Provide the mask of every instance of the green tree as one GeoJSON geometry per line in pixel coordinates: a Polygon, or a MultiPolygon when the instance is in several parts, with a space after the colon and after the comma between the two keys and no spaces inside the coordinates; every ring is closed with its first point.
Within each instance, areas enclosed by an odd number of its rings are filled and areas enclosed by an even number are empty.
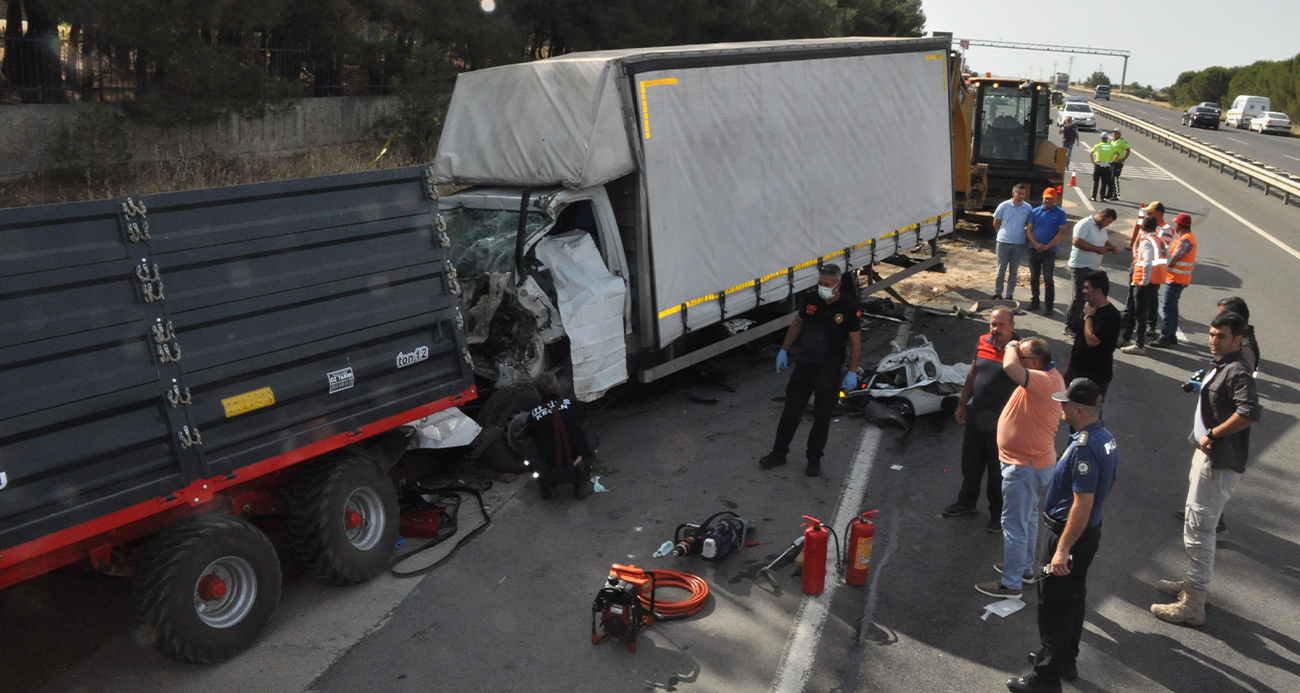
{"type": "Polygon", "coordinates": [[[1093,72],[1082,84],[1088,87],[1094,88],[1100,85],[1109,85],[1111,82],[1110,78],[1102,71],[1098,70],[1093,72]]]}

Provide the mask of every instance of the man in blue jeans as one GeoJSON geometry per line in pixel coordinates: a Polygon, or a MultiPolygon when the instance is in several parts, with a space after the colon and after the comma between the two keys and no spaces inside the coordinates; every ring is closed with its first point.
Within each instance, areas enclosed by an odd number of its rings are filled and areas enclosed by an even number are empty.
{"type": "Polygon", "coordinates": [[[1170,249],[1167,276],[1162,306],[1163,322],[1161,336],[1149,345],[1164,348],[1175,346],[1178,342],[1177,337],[1179,318],[1179,302],[1182,292],[1191,280],[1197,253],[1197,240],[1191,229],[1191,216],[1185,213],[1181,213],[1174,218],[1175,237],[1170,249]]]}
{"type": "Polygon", "coordinates": [[[1003,288],[1006,283],[1005,299],[1012,299],[1017,280],[1019,266],[1024,252],[1026,240],[1025,230],[1032,207],[1025,201],[1027,190],[1023,184],[1016,184],[1013,188],[1011,199],[1001,202],[995,210],[993,224],[997,233],[996,239],[997,272],[993,299],[1004,299],[1003,288]]]}
{"type": "Polygon", "coordinates": [[[1052,316],[1055,296],[1054,281],[1054,269],[1060,243],[1070,232],[1067,215],[1056,203],[1056,190],[1049,187],[1043,191],[1042,205],[1031,211],[1026,228],[1026,239],[1032,247],[1028,250],[1030,274],[1031,311],[1039,309],[1039,283],[1041,275],[1043,283],[1044,315],[1052,316]]]}
{"type": "Polygon", "coordinates": [[[1023,582],[1034,582],[1033,568],[1042,495],[1049,483],[1056,458],[1054,439],[1061,415],[1061,404],[1051,397],[1065,389],[1063,377],[1054,365],[1049,344],[1039,336],[1020,341],[1012,341],[1004,349],[1003,371],[1018,385],[999,417],[997,437],[1002,469],[1004,561],[993,566],[1001,575],[1000,579],[975,585],[977,591],[993,597],[1020,598],[1023,582]]]}

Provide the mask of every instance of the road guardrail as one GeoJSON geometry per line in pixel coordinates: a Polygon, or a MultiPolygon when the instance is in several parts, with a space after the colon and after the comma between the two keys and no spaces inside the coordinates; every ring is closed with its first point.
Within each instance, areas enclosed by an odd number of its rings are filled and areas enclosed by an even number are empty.
{"type": "Polygon", "coordinates": [[[1276,197],[1289,205],[1300,205],[1300,178],[1289,173],[1255,160],[1247,160],[1239,155],[1176,133],[1147,121],[1111,108],[1091,103],[1093,109],[1100,114],[1171,147],[1190,157],[1194,157],[1198,163],[1204,162],[1223,173],[1232,175],[1235,180],[1245,180],[1250,187],[1263,190],[1266,196],[1276,197]]]}

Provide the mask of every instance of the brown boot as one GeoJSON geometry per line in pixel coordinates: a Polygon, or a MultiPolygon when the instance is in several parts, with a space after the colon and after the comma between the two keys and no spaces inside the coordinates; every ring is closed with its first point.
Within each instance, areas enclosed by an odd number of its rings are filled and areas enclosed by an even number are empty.
{"type": "Polygon", "coordinates": [[[1199,626],[1205,624],[1205,606],[1209,592],[1190,588],[1182,591],[1179,595],[1178,601],[1171,604],[1154,604],[1150,606],[1151,611],[1157,618],[1172,623],[1181,623],[1194,626],[1199,626]]]}
{"type": "MultiPolygon", "coordinates": [[[[1185,579],[1180,581],[1160,580],[1157,585],[1158,590],[1167,595],[1175,598],[1179,596],[1182,591],[1194,589],[1189,580],[1185,579]]],[[[1208,605],[1208,592],[1207,590],[1205,603],[1208,605]]]]}

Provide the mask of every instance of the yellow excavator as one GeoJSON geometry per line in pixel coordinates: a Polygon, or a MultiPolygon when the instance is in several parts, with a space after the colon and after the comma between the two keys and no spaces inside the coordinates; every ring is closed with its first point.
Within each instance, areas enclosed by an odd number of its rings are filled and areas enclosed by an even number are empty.
{"type": "Polygon", "coordinates": [[[1037,200],[1044,188],[1061,186],[1064,180],[1066,150],[1050,141],[1050,132],[1055,125],[1051,116],[1051,85],[1046,82],[1017,78],[969,77],[960,71],[961,57],[953,51],[949,66],[953,144],[955,201],[958,210],[972,212],[993,206],[1010,197],[1012,186],[1023,182],[1029,189],[1030,200],[1037,200]]]}

